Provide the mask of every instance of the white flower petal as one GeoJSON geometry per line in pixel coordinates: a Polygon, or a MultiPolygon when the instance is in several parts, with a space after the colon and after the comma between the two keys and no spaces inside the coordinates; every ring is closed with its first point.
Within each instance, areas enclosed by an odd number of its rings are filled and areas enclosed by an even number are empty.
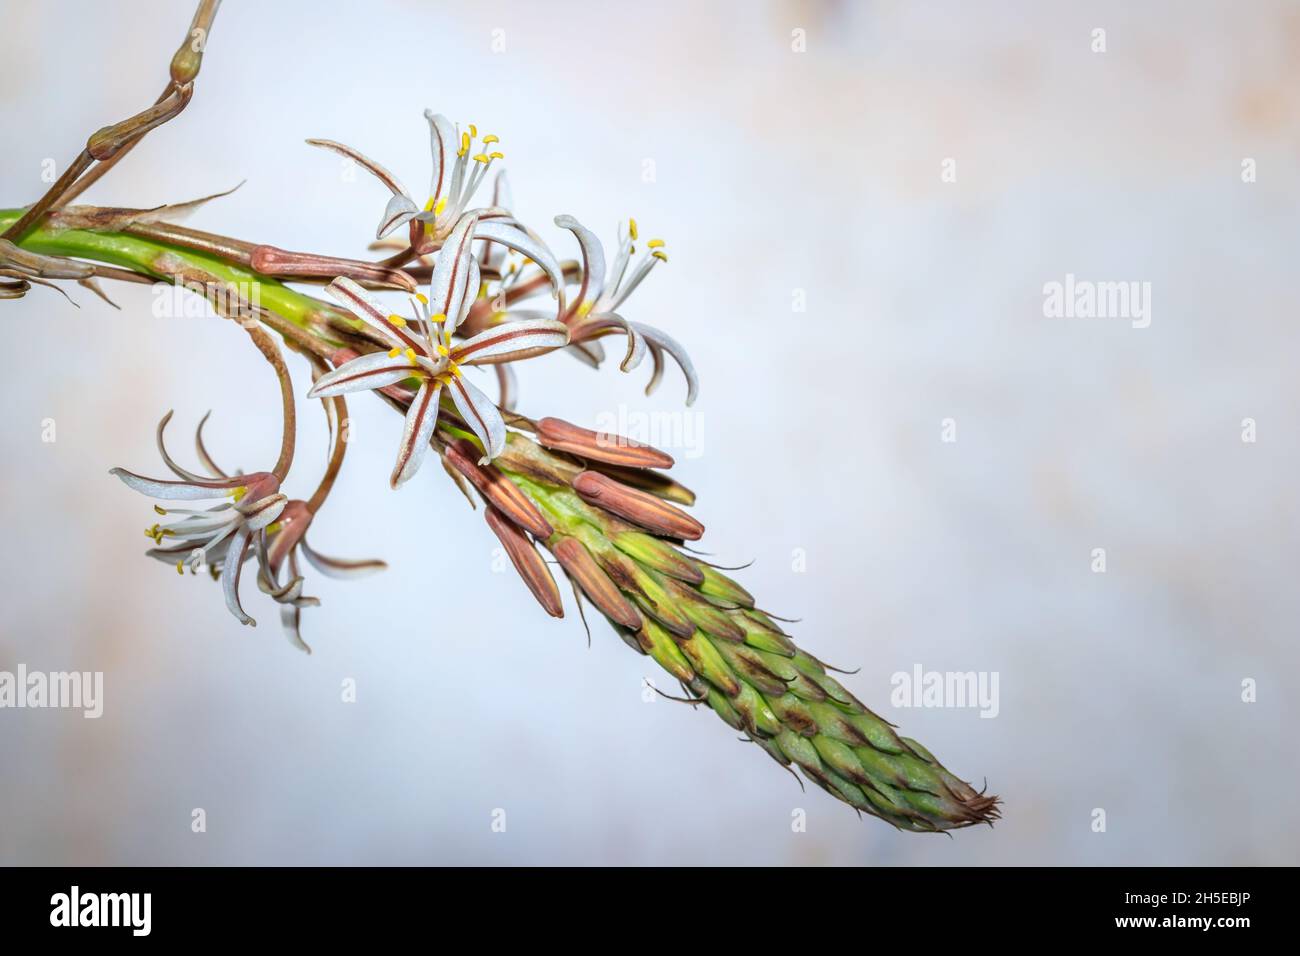
{"type": "Polygon", "coordinates": [[[397,178],[383,166],[353,148],[331,140],[314,138],[305,140],[308,144],[333,151],[353,160],[379,179],[396,195],[405,195],[409,197],[409,193],[397,178]]]}
{"type": "Polygon", "coordinates": [[[427,452],[438,416],[441,386],[426,380],[418,389],[408,409],[398,455],[390,480],[391,486],[395,489],[410,479],[418,470],[427,452]]]}
{"type": "Polygon", "coordinates": [[[235,488],[243,486],[249,479],[245,476],[238,476],[231,478],[189,482],[155,480],[138,475],[121,468],[112,468],[109,473],[120,478],[126,485],[134,490],[153,498],[164,500],[197,500],[223,497],[235,488]]]}
{"type": "Polygon", "coordinates": [[[253,531],[259,531],[273,523],[283,512],[288,500],[284,494],[276,493],[262,498],[250,503],[241,502],[238,507],[245,520],[248,528],[253,531]]]}
{"type": "Polygon", "coordinates": [[[699,388],[699,379],[688,353],[678,342],[666,333],[654,327],[637,323],[629,323],[646,340],[671,355],[682,371],[687,383],[687,396],[684,404],[689,406],[696,400],[699,388]]]}
{"type": "Polygon", "coordinates": [[[256,626],[256,621],[244,612],[240,603],[238,589],[244,558],[247,552],[251,532],[242,526],[231,540],[221,572],[221,583],[227,607],[242,624],[256,626]]]}
{"type": "Polygon", "coordinates": [[[317,379],[308,394],[308,398],[320,398],[369,389],[377,389],[396,384],[409,377],[419,375],[420,369],[412,365],[404,355],[393,357],[382,351],[367,354],[347,362],[317,379]]]}
{"type": "Polygon", "coordinates": [[[430,144],[432,163],[432,172],[429,191],[429,196],[435,200],[443,195],[448,169],[448,152],[457,149],[455,129],[447,118],[440,114],[434,114],[426,108],[424,115],[430,126],[430,144]]]}
{"type": "Polygon", "coordinates": [[[410,221],[420,211],[415,203],[407,196],[399,194],[391,196],[376,232],[376,239],[382,239],[398,226],[410,221]]]}
{"type": "Polygon", "coordinates": [[[529,234],[518,226],[501,221],[480,221],[474,230],[476,238],[489,239],[516,251],[530,259],[541,268],[551,282],[553,295],[558,299],[558,314],[562,315],[566,308],[565,284],[561,266],[547,246],[539,239],[529,234]]]}
{"type": "Polygon", "coordinates": [[[576,308],[585,303],[593,303],[600,298],[604,288],[606,264],[603,248],[598,238],[575,218],[567,214],[555,217],[555,225],[572,231],[580,244],[583,260],[583,271],[581,287],[574,303],[576,308]]]}
{"type": "Polygon", "coordinates": [[[568,327],[554,320],[545,319],[503,323],[474,336],[451,350],[452,360],[458,364],[483,365],[520,360],[542,354],[564,346],[568,343],[568,327]]]}
{"type": "Polygon", "coordinates": [[[418,343],[408,334],[389,321],[390,311],[351,278],[340,276],[332,280],[325,290],[334,300],[377,330],[393,345],[403,349],[410,347],[418,349],[418,343]]]}
{"type": "Polygon", "coordinates": [[[453,378],[449,386],[455,406],[467,424],[480,440],[485,450],[485,455],[480,459],[479,464],[486,464],[504,450],[506,439],[506,428],[499,412],[488,396],[462,376],[453,378]]]}
{"type": "Polygon", "coordinates": [[[388,568],[386,562],[377,559],[363,560],[347,560],[328,557],[310,548],[305,538],[300,543],[300,548],[310,564],[319,572],[327,577],[343,579],[362,577],[388,568]]]}
{"type": "Polygon", "coordinates": [[[460,219],[435,258],[428,297],[431,314],[446,316],[447,331],[453,331],[462,319],[464,311],[473,300],[467,294],[467,286],[470,275],[470,260],[469,249],[478,213],[470,212],[460,219]]]}

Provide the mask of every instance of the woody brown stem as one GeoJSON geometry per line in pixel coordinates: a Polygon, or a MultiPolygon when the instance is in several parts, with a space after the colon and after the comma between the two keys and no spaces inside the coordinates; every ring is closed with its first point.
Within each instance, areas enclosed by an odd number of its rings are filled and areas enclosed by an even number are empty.
{"type": "MultiPolygon", "coordinates": [[[[316,489],[306,503],[308,513],[315,514],[328,496],[340,471],[346,450],[347,408],[345,398],[341,395],[320,400],[331,427],[333,443],[325,471],[316,489]]],[[[317,377],[329,371],[330,365],[323,359],[314,355],[308,355],[309,361],[317,377]]]]}
{"type": "Polygon", "coordinates": [[[251,339],[274,369],[281,388],[283,422],[282,441],[280,455],[272,471],[282,482],[286,476],[294,456],[296,436],[296,408],[292,382],[278,345],[260,326],[254,325],[245,328],[251,339]]]}
{"type": "MultiPolygon", "coordinates": [[[[204,48],[221,0],[199,0],[189,31],[170,62],[170,81],[153,105],[158,107],[177,89],[191,85],[199,73],[204,48]]],[[[132,150],[144,135],[145,130],[122,146],[113,154],[89,171],[57,200],[55,208],[70,203],[101,178],[132,150]]],[[[177,113],[185,107],[183,103],[177,113]]]]}

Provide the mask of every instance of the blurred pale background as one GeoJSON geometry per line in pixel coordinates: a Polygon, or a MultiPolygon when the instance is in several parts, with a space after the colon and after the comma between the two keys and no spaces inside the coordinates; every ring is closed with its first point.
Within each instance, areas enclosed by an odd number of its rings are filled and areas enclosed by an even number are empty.
{"type": "MultiPolygon", "coordinates": [[[[231,466],[265,467],[275,453],[274,385],[241,334],[217,319],[155,319],[148,287],[114,288],[120,313],[75,290],[80,312],[49,291],[4,306],[0,668],[104,670],[105,716],[94,722],[73,711],[0,710],[0,863],[358,863],[1183,864],[1295,862],[1300,830],[1292,726],[1296,722],[1298,302],[1294,263],[1300,172],[1300,7],[1289,3],[1161,3],[443,3],[228,3],[218,18],[193,104],[87,195],[87,202],[149,206],[248,183],[190,224],[290,248],[360,255],[384,202],[382,188],[301,142],[317,135],[353,143],[423,190],[428,172],[424,106],[501,135],[520,215],[572,256],[550,217],[572,212],[606,237],[628,213],[668,240],[673,260],[642,287],[625,310],[686,342],[702,373],[699,456],[681,462],[719,561],[757,563],[739,576],[818,655],[859,672],[847,684],[958,772],[1006,797],[1004,822],[944,839],[901,835],[792,780],[710,715],[641,694],[654,669],[597,622],[590,651],[577,618],[547,620],[515,578],[492,571],[493,537],[435,466],[397,494],[386,489],[400,421],[374,400],[353,400],[354,442],[337,494],[312,529],[316,547],[343,556],[387,558],[389,572],[357,583],[310,580],[325,606],[304,615],[310,658],[282,638],[275,611],[246,579],[247,605],[261,626],[242,630],[222,608],[218,588],[141,558],[150,503],[106,475],[112,464],[160,475],[152,427],[173,406],[176,443],[208,407],[213,454],[231,466]],[[1152,282],[1152,323],[1042,317],[1042,285],[1065,277],[1152,282]],[[890,674],[923,668],[999,672],[1001,713],[890,707],[890,674]],[[1258,703],[1240,701],[1245,678],[1258,681],[1258,703]],[[1107,810],[1107,833],[1091,832],[1093,808],[1107,810]],[[1107,549],[1107,574],[1089,569],[1096,547],[1107,549]],[[345,678],[357,681],[357,703],[339,702],[345,678]],[[1242,419],[1257,421],[1258,442],[1242,443],[1242,419]],[[191,809],[202,807],[208,832],[191,833],[191,809]],[[793,809],[807,810],[807,833],[791,832],[793,809]],[[943,419],[956,420],[957,442],[939,440],[943,419]],[[57,421],[57,442],[41,443],[44,418],[57,421]],[[507,832],[491,832],[493,809],[506,809],[507,832]]],[[[7,52],[0,60],[0,205],[32,202],[45,158],[67,163],[91,131],[153,102],[190,13],[186,2],[3,2],[7,52]]],[[[523,411],[592,423],[602,411],[679,409],[683,390],[675,369],[652,401],[640,396],[645,373],[593,372],[557,355],[521,368],[523,411]]],[[[315,410],[306,407],[294,492],[309,493],[324,448],[315,410]]]]}

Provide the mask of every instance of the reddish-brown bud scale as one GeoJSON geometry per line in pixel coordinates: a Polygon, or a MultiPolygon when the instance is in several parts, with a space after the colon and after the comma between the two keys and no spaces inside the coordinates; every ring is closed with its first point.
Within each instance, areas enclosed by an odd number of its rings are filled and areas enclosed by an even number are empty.
{"type": "Polygon", "coordinates": [[[479,454],[466,440],[462,439],[448,445],[445,450],[446,457],[456,470],[466,477],[489,502],[518,525],[540,539],[545,540],[553,533],[553,529],[526,493],[493,466],[480,466],[477,462],[479,454]]]}
{"type": "Polygon", "coordinates": [[[250,265],[256,271],[265,275],[300,277],[332,277],[344,276],[358,281],[382,285],[413,292],[417,287],[414,281],[403,272],[385,267],[379,264],[315,254],[293,252],[262,243],[254,247],[250,254],[250,265]]]}
{"type": "Polygon", "coordinates": [[[698,540],[704,532],[704,526],[681,510],[651,494],[628,487],[598,472],[584,471],[573,479],[573,487],[584,500],[651,531],[665,536],[690,540],[698,540]]]}
{"type": "Polygon", "coordinates": [[[485,519],[501,543],[516,570],[530,591],[547,613],[556,618],[562,618],[564,613],[559,589],[546,563],[542,558],[534,545],[516,524],[490,505],[485,510],[485,519]]]}
{"type": "Polygon", "coordinates": [[[693,506],[697,500],[693,491],[662,472],[616,466],[605,463],[597,463],[594,469],[624,484],[647,492],[657,497],[683,505],[693,506]]]}
{"type": "Polygon", "coordinates": [[[639,631],[643,623],[639,614],[614,583],[600,567],[580,541],[571,537],[563,537],[548,546],[566,572],[603,614],[615,623],[634,631],[639,631]]]}
{"type": "Polygon", "coordinates": [[[619,466],[637,468],[671,468],[674,464],[673,456],[652,447],[614,433],[592,431],[557,418],[545,417],[536,422],[537,441],[548,448],[619,466]]]}

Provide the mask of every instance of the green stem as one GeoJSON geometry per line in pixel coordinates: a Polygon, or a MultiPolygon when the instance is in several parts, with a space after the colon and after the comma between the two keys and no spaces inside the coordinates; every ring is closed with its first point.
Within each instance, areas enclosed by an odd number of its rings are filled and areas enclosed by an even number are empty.
{"type": "MultiPolygon", "coordinates": [[[[279,281],[210,254],[118,232],[60,228],[47,223],[29,233],[19,245],[33,252],[106,263],[163,281],[199,272],[218,282],[233,284],[237,289],[255,291],[257,304],[294,324],[317,339],[325,354],[344,344],[343,340],[332,336],[322,327],[331,322],[358,329],[360,322],[324,303],[291,289],[279,281]]],[[[0,213],[0,232],[19,219],[23,209],[2,209],[0,213]]]]}

